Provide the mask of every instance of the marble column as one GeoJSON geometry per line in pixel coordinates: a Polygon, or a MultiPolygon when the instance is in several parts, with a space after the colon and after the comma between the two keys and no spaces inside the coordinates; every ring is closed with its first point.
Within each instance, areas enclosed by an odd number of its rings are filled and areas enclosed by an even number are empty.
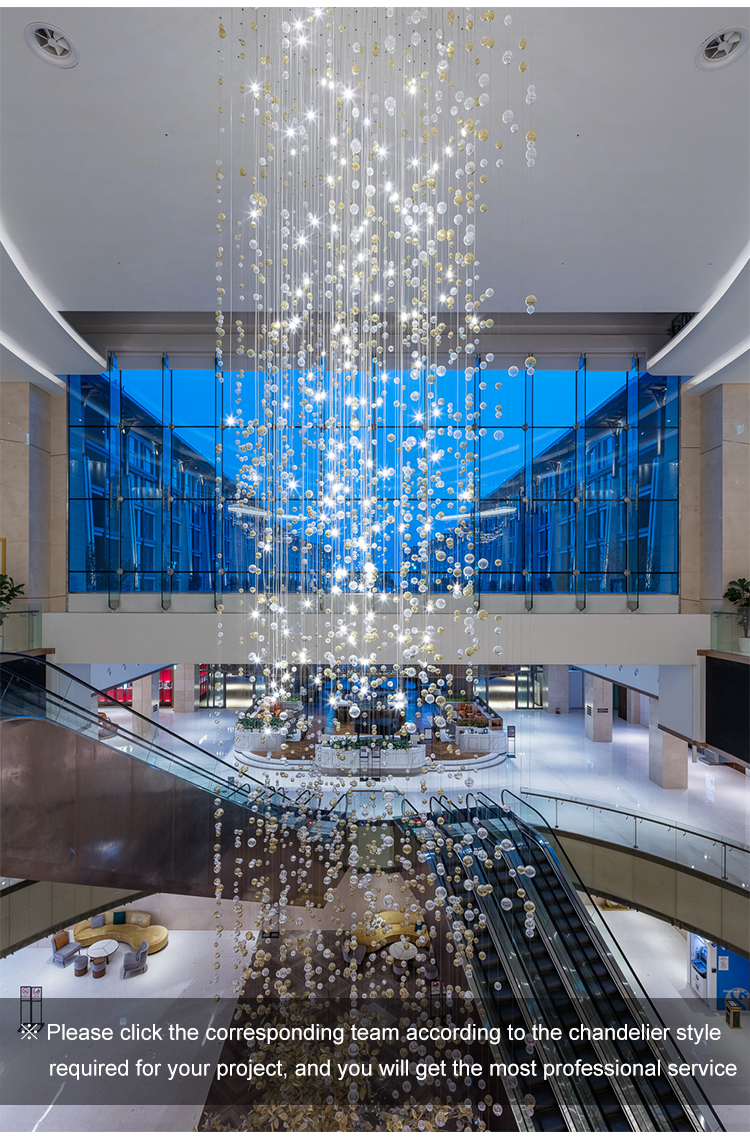
{"type": "Polygon", "coordinates": [[[649,779],[662,788],[683,789],[688,788],[688,746],[687,742],[658,727],[659,719],[659,701],[655,698],[649,698],[649,779]]]}
{"type": "Polygon", "coordinates": [[[199,696],[199,666],[194,664],[178,664],[173,667],[173,712],[178,713],[192,713],[198,708],[199,696]]]}
{"type": "Polygon", "coordinates": [[[154,723],[159,721],[159,671],[132,681],[132,730],[140,736],[152,739],[152,726],[141,718],[147,718],[154,723]]]}
{"type": "Polygon", "coordinates": [[[585,672],[584,681],[584,714],[585,734],[587,738],[593,741],[606,742],[612,741],[612,707],[613,687],[611,682],[585,672]]]}
{"type": "Polygon", "coordinates": [[[64,611],[66,602],[67,500],[67,403],[65,394],[53,395],[28,382],[18,381],[9,373],[2,378],[2,396],[0,400],[0,533],[6,540],[6,573],[24,585],[24,596],[13,605],[13,610],[22,610],[31,606],[46,611],[64,611]]]}
{"type": "MultiPolygon", "coordinates": [[[[718,386],[700,397],[700,531],[687,560],[690,565],[700,567],[700,610],[705,613],[723,607],[723,593],[729,580],[745,575],[750,561],[750,532],[747,523],[750,513],[750,486],[746,477],[750,459],[750,384],[732,383],[718,386]]],[[[690,536],[692,531],[690,515],[688,525],[681,528],[690,536]]]]}
{"type": "Polygon", "coordinates": [[[563,714],[567,714],[569,710],[569,669],[567,665],[544,665],[543,704],[546,711],[555,714],[557,709],[563,714]]]}
{"type": "Polygon", "coordinates": [[[627,704],[626,719],[628,723],[641,724],[641,694],[634,690],[628,688],[626,692],[627,696],[627,704]]]}

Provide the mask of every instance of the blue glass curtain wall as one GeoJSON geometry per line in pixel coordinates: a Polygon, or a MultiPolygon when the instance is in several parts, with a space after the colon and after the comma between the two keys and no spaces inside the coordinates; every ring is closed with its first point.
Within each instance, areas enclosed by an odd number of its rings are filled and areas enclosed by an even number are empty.
{"type": "MultiPolygon", "coordinates": [[[[369,481],[356,469],[344,489],[348,500],[342,529],[366,514],[350,503],[371,497],[379,589],[389,591],[424,580],[432,592],[446,592],[473,567],[475,591],[490,592],[597,594],[677,593],[678,535],[679,378],[587,370],[583,362],[577,372],[543,371],[511,377],[484,363],[482,369],[450,371],[438,380],[428,409],[426,386],[393,372],[372,377],[374,462],[369,481]],[[426,508],[412,478],[427,463],[432,493],[426,508]],[[405,427],[388,422],[395,397],[408,402],[405,427]],[[427,527],[431,538],[429,559],[414,533],[427,527]]],[[[162,370],[111,369],[106,375],[69,377],[70,441],[69,591],[74,592],[215,592],[266,587],[262,571],[270,504],[283,503],[283,514],[274,527],[275,567],[284,566],[284,584],[292,592],[359,588],[356,551],[341,558],[329,541],[335,518],[324,488],[326,465],[334,462],[342,437],[331,431],[326,404],[310,408],[301,383],[274,413],[277,448],[284,446],[288,459],[283,470],[260,454],[249,475],[240,431],[231,418],[232,375],[206,370],[170,370],[166,361],[162,370]],[[238,493],[243,478],[253,491],[238,493]]],[[[243,423],[264,422],[262,374],[244,376],[243,423]]]]}

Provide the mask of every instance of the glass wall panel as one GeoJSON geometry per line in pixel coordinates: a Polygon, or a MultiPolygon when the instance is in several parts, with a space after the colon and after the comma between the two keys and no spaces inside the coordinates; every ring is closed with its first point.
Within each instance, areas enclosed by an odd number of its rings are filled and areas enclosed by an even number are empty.
{"type": "Polygon", "coordinates": [[[575,495],[576,487],[576,433],[572,428],[566,431],[558,428],[534,428],[532,436],[533,454],[532,467],[533,490],[535,498],[554,499],[571,497],[575,495]]]}
{"type": "Polygon", "coordinates": [[[123,423],[129,425],[149,425],[160,426],[164,421],[164,412],[162,396],[162,370],[141,370],[122,368],[121,373],[121,418],[123,423]]]}
{"type": "Polygon", "coordinates": [[[488,384],[487,409],[482,418],[482,422],[488,425],[501,423],[510,427],[520,427],[531,422],[532,400],[529,379],[522,370],[516,377],[510,377],[504,372],[492,372],[488,371],[483,375],[488,384]]]}
{"type": "Polygon", "coordinates": [[[377,588],[389,591],[424,580],[431,591],[449,593],[457,581],[484,592],[582,593],[676,592],[678,569],[678,379],[612,372],[521,371],[515,377],[491,368],[453,367],[433,383],[429,408],[424,374],[388,372],[355,383],[373,408],[372,430],[335,434],[328,417],[347,425],[358,410],[317,371],[296,370],[277,398],[273,378],[248,369],[242,380],[242,406],[229,415],[237,374],[203,370],[132,370],[113,367],[107,375],[70,377],[70,591],[197,591],[264,589],[269,564],[266,529],[273,523],[274,563],[291,591],[360,590],[364,550],[377,569],[377,588]],[[394,400],[408,407],[402,424],[394,423],[394,400]],[[373,466],[361,466],[362,448],[373,466]],[[427,474],[429,496],[419,487],[427,474]]]}
{"type": "Polygon", "coordinates": [[[676,428],[641,428],[638,432],[638,480],[639,494],[649,494],[656,498],[669,499],[676,499],[678,492],[678,434],[676,428]]]}
{"type": "Polygon", "coordinates": [[[586,430],[585,437],[586,485],[586,498],[596,500],[614,500],[621,501],[627,496],[627,469],[628,447],[637,447],[637,440],[630,439],[631,433],[620,427],[601,427],[586,430]]]}
{"type": "Polygon", "coordinates": [[[482,498],[504,499],[517,495],[524,494],[525,480],[525,460],[526,432],[521,428],[491,429],[482,441],[480,473],[480,485],[482,498]]]}
{"type": "Polygon", "coordinates": [[[627,395],[628,377],[624,372],[596,371],[585,370],[585,397],[586,421],[588,425],[623,424],[627,423],[627,395]]]}
{"type": "MultiPolygon", "coordinates": [[[[214,385],[205,381],[213,374],[204,370],[175,369],[171,373],[172,420],[176,427],[184,428],[202,424],[214,425],[216,419],[216,399],[214,385]]],[[[243,400],[249,399],[249,385],[247,390],[243,388],[243,400]]],[[[248,408],[247,415],[251,420],[255,414],[248,408]]]]}
{"type": "Polygon", "coordinates": [[[537,371],[533,377],[533,423],[535,427],[546,426],[572,427],[576,422],[576,376],[575,372],[553,371],[537,371]]]}

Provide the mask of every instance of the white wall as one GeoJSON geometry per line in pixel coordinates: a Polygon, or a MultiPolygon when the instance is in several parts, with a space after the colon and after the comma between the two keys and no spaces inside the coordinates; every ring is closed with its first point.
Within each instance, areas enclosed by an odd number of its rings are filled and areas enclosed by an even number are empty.
{"type": "Polygon", "coordinates": [[[95,689],[102,690],[108,690],[161,669],[168,668],[165,664],[125,663],[110,663],[84,664],[59,661],[57,655],[54,660],[61,667],[95,689]]]}
{"type": "Polygon", "coordinates": [[[659,725],[691,740],[699,737],[694,724],[694,688],[698,667],[674,665],[670,666],[661,665],[659,671],[659,725]]]}
{"type": "Polygon", "coordinates": [[[602,665],[587,665],[582,668],[589,672],[658,699],[658,722],[662,727],[691,740],[701,738],[697,727],[694,723],[694,711],[699,709],[699,670],[698,659],[694,659],[695,664],[676,664],[602,665]]]}
{"type": "MultiPolygon", "coordinates": [[[[659,664],[648,664],[650,659],[644,656],[638,664],[586,664],[579,667],[585,671],[623,686],[634,689],[655,697],[659,697],[659,664]]],[[[668,652],[670,648],[666,646],[662,649],[668,652]]]]}
{"type": "MultiPolygon", "coordinates": [[[[488,663],[578,664],[603,661],[616,651],[623,673],[616,667],[583,666],[604,676],[603,669],[614,669],[611,680],[629,684],[625,666],[637,666],[642,680],[644,664],[692,665],[698,649],[710,646],[710,615],[657,614],[506,614],[502,620],[502,636],[493,635],[493,617],[476,625],[481,641],[480,651],[465,662],[473,664],[488,663]],[[493,646],[500,642],[505,649],[501,657],[493,655],[493,646]]],[[[217,614],[48,613],[43,615],[43,645],[55,648],[54,662],[108,662],[116,646],[124,660],[165,660],[184,663],[234,662],[245,658],[258,643],[238,640],[256,626],[238,615],[222,615],[224,638],[217,638],[217,614]]],[[[452,606],[441,613],[428,616],[432,624],[444,626],[444,634],[436,636],[436,648],[447,662],[461,662],[457,650],[466,646],[462,624],[453,621],[452,606]]],[[[313,640],[305,645],[311,661],[322,661],[325,650],[323,632],[326,615],[289,613],[290,621],[313,640]]],[[[376,662],[387,664],[397,659],[397,643],[386,636],[396,617],[388,612],[379,623],[380,643],[386,646],[377,652],[376,662]]],[[[637,678],[629,683],[639,689],[647,689],[637,678]]],[[[492,616],[491,600],[482,598],[492,616]]]]}

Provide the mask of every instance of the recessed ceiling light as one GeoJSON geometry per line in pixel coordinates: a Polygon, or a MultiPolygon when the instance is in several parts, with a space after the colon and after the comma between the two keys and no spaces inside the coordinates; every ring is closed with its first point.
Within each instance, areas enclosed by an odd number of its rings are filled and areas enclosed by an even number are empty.
{"type": "Polygon", "coordinates": [[[747,51],[750,41],[747,29],[735,27],[721,30],[703,42],[697,53],[695,63],[701,70],[713,70],[724,67],[738,59],[747,51]]]}
{"type": "Polygon", "coordinates": [[[32,23],[25,28],[24,37],[27,45],[34,55],[50,65],[61,68],[73,68],[79,61],[79,52],[77,47],[70,37],[58,27],[47,23],[32,23]]]}

